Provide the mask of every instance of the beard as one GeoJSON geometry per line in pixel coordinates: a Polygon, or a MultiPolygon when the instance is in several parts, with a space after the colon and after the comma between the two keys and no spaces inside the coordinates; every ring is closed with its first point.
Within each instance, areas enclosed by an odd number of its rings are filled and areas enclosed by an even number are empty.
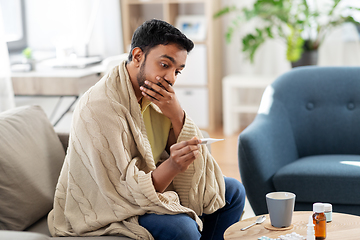
{"type": "MultiPolygon", "coordinates": [[[[150,87],[145,84],[146,78],[145,69],[145,65],[146,61],[145,61],[141,64],[140,69],[140,70],[136,77],[137,77],[137,81],[140,88],[141,86],[148,89],[152,90],[157,93],[154,89],[150,87]]],[[[161,83],[160,84],[159,82],[155,84],[165,89],[161,84],[161,83]]]]}
{"type": "Polygon", "coordinates": [[[146,78],[145,71],[145,60],[140,67],[140,70],[138,74],[137,75],[137,80],[139,87],[144,86],[142,87],[148,88],[145,83],[146,78]]]}
{"type": "MultiPolygon", "coordinates": [[[[145,84],[146,79],[145,68],[145,60],[144,63],[140,66],[140,70],[138,74],[137,75],[137,81],[140,88],[141,86],[148,89],[153,90],[155,93],[156,91],[154,89],[150,87],[145,84]]],[[[149,96],[154,99],[155,99],[155,98],[149,95],[147,96],[149,96]]]]}

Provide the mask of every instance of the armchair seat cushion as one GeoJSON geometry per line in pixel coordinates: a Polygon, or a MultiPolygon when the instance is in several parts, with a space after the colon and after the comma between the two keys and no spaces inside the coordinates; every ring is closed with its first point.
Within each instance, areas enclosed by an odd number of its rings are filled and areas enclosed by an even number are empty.
{"type": "Polygon", "coordinates": [[[360,181],[360,155],[316,155],[314,156],[304,157],[281,168],[276,172],[273,178],[273,181],[276,191],[289,191],[296,194],[296,201],[313,203],[316,202],[328,202],[334,204],[349,204],[360,205],[360,181]]]}

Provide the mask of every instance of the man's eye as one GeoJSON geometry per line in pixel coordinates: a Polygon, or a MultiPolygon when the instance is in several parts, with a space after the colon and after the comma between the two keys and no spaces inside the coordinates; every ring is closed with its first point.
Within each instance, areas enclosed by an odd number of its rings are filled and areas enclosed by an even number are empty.
{"type": "Polygon", "coordinates": [[[176,75],[181,74],[181,72],[180,71],[176,71],[175,74],[176,75]]]}
{"type": "Polygon", "coordinates": [[[165,68],[169,67],[168,66],[167,64],[163,63],[161,63],[161,66],[165,68]]]}

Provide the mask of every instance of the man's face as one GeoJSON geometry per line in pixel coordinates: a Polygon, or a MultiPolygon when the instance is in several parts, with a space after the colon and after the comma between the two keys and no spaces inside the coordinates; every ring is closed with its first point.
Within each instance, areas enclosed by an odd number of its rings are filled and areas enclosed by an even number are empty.
{"type": "Polygon", "coordinates": [[[151,49],[147,54],[146,59],[144,56],[144,60],[141,64],[140,69],[137,75],[138,86],[148,87],[143,83],[147,80],[152,82],[160,86],[162,85],[156,79],[157,75],[162,78],[168,82],[171,86],[175,83],[178,73],[179,75],[185,66],[187,55],[187,51],[179,48],[176,44],[170,44],[166,45],[159,45],[151,49]]]}

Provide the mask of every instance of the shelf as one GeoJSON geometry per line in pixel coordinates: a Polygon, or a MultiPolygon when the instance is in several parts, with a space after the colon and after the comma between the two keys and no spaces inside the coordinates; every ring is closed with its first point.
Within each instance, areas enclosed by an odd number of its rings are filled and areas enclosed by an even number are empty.
{"type": "Polygon", "coordinates": [[[272,76],[246,75],[229,75],[224,77],[222,82],[223,86],[223,128],[225,136],[229,136],[237,132],[241,127],[241,122],[238,114],[256,114],[258,111],[260,103],[260,98],[256,99],[259,103],[255,103],[252,101],[251,103],[244,101],[237,101],[241,96],[241,92],[257,89],[255,90],[263,92],[268,85],[276,78],[272,76]]]}
{"type": "Polygon", "coordinates": [[[168,0],[169,3],[173,4],[177,4],[192,3],[204,3],[210,0],[168,0]]]}
{"type": "Polygon", "coordinates": [[[153,4],[162,4],[165,2],[162,0],[129,0],[127,1],[129,5],[138,5],[153,4]]]}
{"type": "Polygon", "coordinates": [[[142,4],[142,5],[158,3],[165,4],[178,4],[195,3],[204,3],[210,0],[126,0],[124,1],[128,1],[129,6],[130,5],[135,4],[142,4]]]}
{"type": "Polygon", "coordinates": [[[235,74],[233,75],[229,75],[225,77],[224,76],[223,83],[224,85],[228,85],[232,87],[236,87],[241,88],[241,87],[246,88],[263,88],[270,84],[273,79],[274,81],[275,77],[271,76],[246,75],[235,74]]]}
{"type": "Polygon", "coordinates": [[[210,0],[128,0],[128,3],[129,5],[140,4],[144,5],[149,4],[159,4],[157,3],[164,4],[178,4],[195,3],[204,3],[210,0]]]}

